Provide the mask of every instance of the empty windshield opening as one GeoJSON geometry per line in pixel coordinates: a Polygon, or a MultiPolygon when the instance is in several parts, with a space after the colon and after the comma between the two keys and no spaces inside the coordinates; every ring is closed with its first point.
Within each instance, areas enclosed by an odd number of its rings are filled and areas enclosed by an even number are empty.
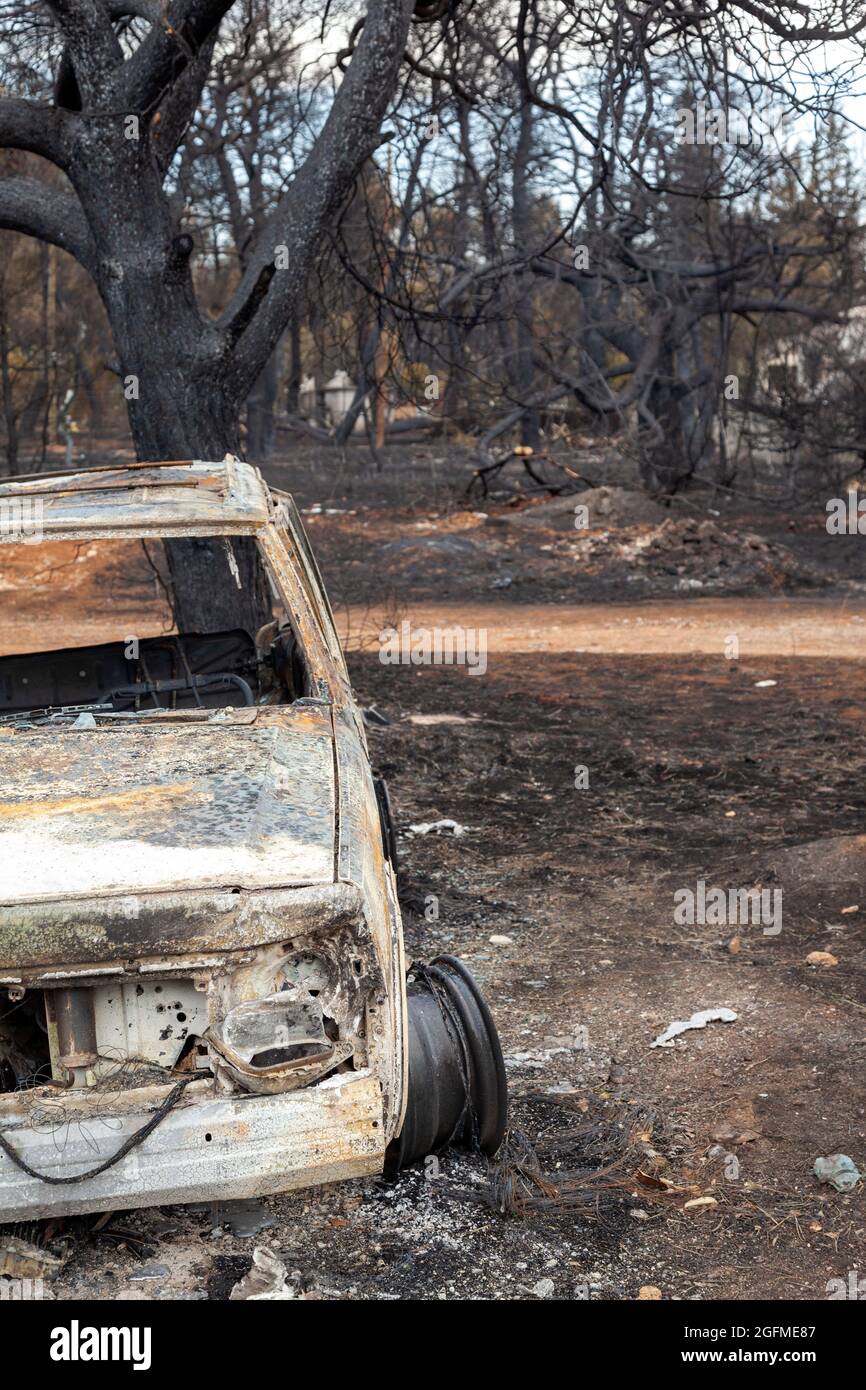
{"type": "MultiPolygon", "coordinates": [[[[72,714],[92,710],[123,714],[287,703],[309,693],[309,678],[304,658],[285,614],[275,607],[273,620],[254,633],[238,628],[206,633],[178,631],[172,606],[169,572],[161,541],[160,540],[46,541],[38,545],[0,545],[0,587],[4,594],[0,630],[0,720],[6,722],[35,712],[72,714]]],[[[230,539],[225,539],[226,573],[214,576],[214,583],[235,583],[230,539]]]]}

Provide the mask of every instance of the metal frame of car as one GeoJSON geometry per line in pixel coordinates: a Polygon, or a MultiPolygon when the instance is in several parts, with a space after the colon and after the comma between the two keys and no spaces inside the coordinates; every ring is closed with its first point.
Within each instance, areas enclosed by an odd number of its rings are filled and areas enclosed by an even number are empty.
{"type": "Polygon", "coordinates": [[[126,924],[112,897],[83,895],[9,903],[0,900],[0,988],[16,990],[91,987],[107,980],[192,978],[215,1007],[234,998],[250,994],[286,945],[321,950],[340,972],[364,971],[363,1055],[355,1070],[334,1071],[311,1085],[274,1094],[245,1093],[218,1075],[189,1079],[168,1109],[177,1078],[135,1089],[70,1090],[42,1087],[0,1095],[0,1222],[171,1202],[244,1197],[381,1171],[388,1146],[400,1132],[407,1096],[406,996],[402,935],[394,872],[384,852],[363,721],[353,697],[332,617],[317,570],[300,542],[304,530],[290,497],[270,494],[257,470],[230,458],[222,463],[171,463],[29,478],[0,485],[0,505],[25,498],[38,503],[45,540],[247,535],[254,537],[303,649],[314,687],[311,697],[265,711],[238,711],[236,720],[294,720],[333,746],[336,829],[332,883],[262,885],[232,892],[184,887],[137,895],[137,919],[126,924]],[[119,1161],[80,1181],[157,1116],[159,1123],[119,1161]],[[93,945],[109,936],[110,948],[93,945]]]}

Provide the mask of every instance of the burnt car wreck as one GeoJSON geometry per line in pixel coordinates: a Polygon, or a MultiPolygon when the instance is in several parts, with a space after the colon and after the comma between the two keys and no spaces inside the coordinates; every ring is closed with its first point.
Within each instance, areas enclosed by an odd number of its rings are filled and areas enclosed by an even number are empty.
{"type": "Polygon", "coordinates": [[[257,470],[230,458],[221,463],[150,464],[14,480],[0,484],[0,509],[38,508],[38,536],[3,536],[0,563],[14,550],[72,547],[72,561],[121,542],[145,553],[158,587],[167,588],[155,553],[179,538],[217,538],[226,561],[212,584],[242,587],[234,546],[240,537],[253,544],[269,584],[274,616],[257,631],[180,632],[167,621],[154,633],[86,643],[0,656],[0,1221],[271,1193],[396,1168],[456,1141],[494,1152],[505,1126],[505,1075],[495,1027],[470,975],[450,956],[412,970],[407,988],[388,805],[370,769],[366,736],[321,580],[292,500],[267,488],[257,470]]]}

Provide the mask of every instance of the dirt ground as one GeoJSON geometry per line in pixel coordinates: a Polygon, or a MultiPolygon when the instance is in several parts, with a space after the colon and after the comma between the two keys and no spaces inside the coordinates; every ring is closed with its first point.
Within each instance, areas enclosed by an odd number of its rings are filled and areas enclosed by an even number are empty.
{"type": "Polygon", "coordinates": [[[660,521],[648,501],[616,497],[582,529],[574,527],[574,497],[542,514],[543,501],[465,498],[466,461],[409,449],[388,459],[383,473],[342,464],[324,487],[305,454],[270,471],[273,481],[296,492],[345,637],[358,698],[388,722],[370,721],[371,754],[388,779],[400,829],[401,893],[409,958],[459,954],[480,979],[502,1034],[511,1091],[511,1136],[502,1163],[451,1152],[389,1185],[375,1179],[266,1200],[250,1210],[211,1208],[122,1213],[95,1232],[91,1217],[67,1223],[68,1262],[51,1287],[56,1298],[226,1298],[262,1242],[283,1258],[298,1294],[329,1299],[543,1298],[633,1300],[649,1285],[667,1299],[827,1299],[834,1280],[866,1275],[864,1183],[846,1195],[814,1178],[815,1158],[841,1152],[866,1171],[866,835],[862,834],[866,791],[866,569],[862,537],[828,537],[821,502],[794,510],[700,496],[660,521]],[[383,665],[376,634],[401,621],[427,626],[460,624],[487,634],[487,668],[383,665]],[[709,886],[781,890],[781,927],[677,924],[674,893],[709,886]],[[650,1044],[672,1021],[721,1007],[737,1014],[654,1049],[650,1044]],[[462,832],[418,833],[411,826],[453,820],[462,832]],[[811,952],[827,953],[835,964],[809,964],[811,952]]]}

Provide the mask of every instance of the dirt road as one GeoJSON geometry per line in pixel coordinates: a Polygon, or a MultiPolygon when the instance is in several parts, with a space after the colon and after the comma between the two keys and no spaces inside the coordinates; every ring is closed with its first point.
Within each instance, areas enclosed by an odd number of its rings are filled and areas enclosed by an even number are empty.
{"type": "Polygon", "coordinates": [[[398,611],[355,607],[336,612],[342,639],[351,647],[367,650],[376,646],[379,633],[390,624],[409,621],[415,629],[458,626],[485,632],[487,649],[490,653],[562,653],[575,652],[659,655],[715,654],[731,660],[730,638],[737,637],[739,657],[837,657],[848,660],[866,660],[866,601],[850,598],[814,600],[800,598],[754,599],[744,597],[632,603],[525,605],[506,602],[425,604],[411,603],[398,611]]]}

